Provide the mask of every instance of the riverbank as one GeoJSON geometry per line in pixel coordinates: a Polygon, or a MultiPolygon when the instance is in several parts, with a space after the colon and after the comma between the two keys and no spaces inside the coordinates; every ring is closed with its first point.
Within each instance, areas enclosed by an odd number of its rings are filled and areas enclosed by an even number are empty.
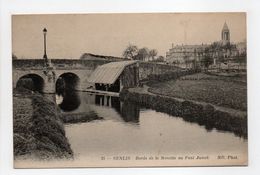
{"type": "Polygon", "coordinates": [[[215,105],[223,107],[230,108],[242,111],[247,111],[247,92],[246,75],[229,76],[220,74],[213,74],[197,73],[192,75],[182,76],[181,78],[174,80],[153,83],[149,84],[150,87],[148,91],[155,94],[173,97],[179,98],[187,100],[192,100],[196,101],[209,103],[215,105]]]}
{"type": "Polygon", "coordinates": [[[14,135],[13,137],[14,155],[15,159],[25,159],[30,158],[35,159],[46,160],[60,158],[71,158],[74,156],[67,138],[66,137],[63,123],[61,119],[61,114],[56,104],[44,97],[40,94],[24,89],[19,90],[15,89],[13,93],[13,131],[14,135]]]}
{"type": "Polygon", "coordinates": [[[78,113],[72,113],[66,112],[68,113],[62,113],[61,118],[64,123],[80,123],[89,122],[95,120],[103,120],[103,118],[98,116],[96,112],[92,111],[87,112],[89,113],[84,112],[78,113]]]}
{"type": "MultiPolygon", "coordinates": [[[[125,90],[120,93],[120,99],[123,101],[130,101],[139,105],[143,107],[150,108],[158,111],[167,113],[173,116],[182,117],[185,121],[194,122],[205,127],[209,131],[215,128],[222,131],[228,131],[232,132],[240,137],[247,138],[247,112],[245,111],[223,106],[218,105],[203,101],[197,101],[192,99],[186,98],[181,98],[177,95],[186,95],[183,88],[183,92],[174,93],[171,91],[162,90],[165,88],[170,88],[174,89],[171,84],[166,84],[169,82],[160,82],[156,83],[152,82],[151,87],[147,86],[136,88],[132,88],[125,90]],[[177,94],[179,93],[183,93],[185,94],[177,94]]],[[[197,89],[196,92],[202,91],[205,89],[197,89]]],[[[212,93],[219,93],[213,90],[212,93]]],[[[188,75],[193,77],[198,75],[188,75]]],[[[176,80],[171,81],[184,81],[183,80],[176,80]]],[[[187,86],[187,91],[189,91],[187,86]]]]}

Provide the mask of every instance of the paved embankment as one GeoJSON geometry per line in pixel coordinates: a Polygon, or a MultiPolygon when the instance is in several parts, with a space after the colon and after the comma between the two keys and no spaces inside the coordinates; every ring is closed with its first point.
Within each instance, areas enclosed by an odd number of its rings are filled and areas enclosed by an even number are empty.
{"type": "Polygon", "coordinates": [[[188,100],[155,94],[148,92],[148,87],[146,86],[142,88],[132,88],[125,90],[120,93],[120,99],[123,101],[130,101],[138,104],[144,107],[154,109],[158,111],[167,113],[173,116],[180,117],[187,121],[191,122],[195,122],[200,125],[204,125],[207,130],[210,130],[214,128],[224,131],[229,131],[233,132],[237,135],[247,138],[247,113],[243,111],[236,110],[234,109],[221,107],[207,103],[188,100]]]}
{"type": "Polygon", "coordinates": [[[60,113],[55,103],[45,98],[41,95],[27,91],[22,93],[15,90],[13,94],[13,122],[14,144],[14,158],[30,158],[41,159],[64,158],[73,158],[73,153],[67,138],[66,137],[63,123],[60,117],[60,113]]]}

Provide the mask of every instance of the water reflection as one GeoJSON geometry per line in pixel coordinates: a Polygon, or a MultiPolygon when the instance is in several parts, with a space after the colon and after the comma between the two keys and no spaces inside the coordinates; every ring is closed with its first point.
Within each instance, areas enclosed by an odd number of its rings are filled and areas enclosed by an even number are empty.
{"type": "Polygon", "coordinates": [[[118,97],[114,97],[101,95],[95,95],[95,104],[101,106],[107,106],[112,108],[116,110],[115,111],[119,113],[121,117],[125,122],[129,122],[138,123],[139,121],[139,116],[140,110],[138,106],[132,103],[128,102],[121,102],[118,97]]]}
{"type": "Polygon", "coordinates": [[[121,113],[122,117],[126,123],[127,122],[139,123],[140,112],[140,108],[136,105],[135,105],[132,103],[126,101],[127,102],[124,102],[122,107],[121,109],[121,113]]]}
{"type": "Polygon", "coordinates": [[[58,95],[57,93],[56,97],[56,101],[58,105],[62,111],[67,112],[73,111],[75,110],[80,106],[81,102],[79,94],[75,91],[65,91],[59,94],[61,95],[58,95]]]}
{"type": "MultiPolygon", "coordinates": [[[[140,106],[131,102],[127,101],[121,102],[118,97],[91,94],[86,92],[70,91],[65,91],[59,95],[56,96],[56,101],[62,111],[65,112],[75,113],[84,113],[84,115],[94,111],[97,113],[98,117],[103,118],[108,120],[112,120],[122,122],[122,121],[137,124],[139,125],[140,117],[140,106]]],[[[219,130],[233,133],[237,136],[245,138],[242,130],[238,130],[232,131],[227,128],[223,119],[223,122],[219,117],[217,118],[213,116],[209,117],[195,117],[187,115],[183,115],[181,118],[185,121],[189,123],[194,123],[205,128],[205,132],[211,132],[215,128],[219,130]],[[220,122],[216,123],[216,121],[222,121],[220,122]],[[218,123],[222,123],[219,126],[218,123]]],[[[168,114],[170,117],[174,117],[175,115],[173,110],[168,111],[166,108],[163,112],[168,114]]],[[[158,108],[154,110],[161,112],[158,108]]]]}
{"type": "MultiPolygon", "coordinates": [[[[102,112],[114,118],[115,114],[125,121],[126,122],[138,123],[139,121],[140,108],[135,104],[128,102],[121,102],[118,97],[107,96],[101,95],[95,95],[84,92],[70,91],[65,91],[62,93],[59,94],[61,95],[56,94],[56,103],[58,104],[60,108],[63,112],[78,113],[88,113],[91,111],[95,111],[98,113],[102,113],[99,115],[103,115],[102,112]]],[[[102,117],[104,116],[99,116],[102,117]]]]}
{"type": "Polygon", "coordinates": [[[247,150],[247,140],[236,137],[231,133],[222,133],[210,127],[212,125],[206,125],[209,132],[202,126],[203,122],[194,124],[192,120],[188,117],[180,118],[153,110],[141,108],[137,105],[128,101],[122,102],[116,97],[90,94],[85,92],[76,92],[72,93],[67,93],[61,98],[57,100],[61,109],[73,119],[73,121],[67,120],[71,124],[66,125],[66,134],[72,147],[76,159],[85,159],[89,157],[99,157],[102,155],[119,155],[123,153],[129,155],[140,155],[144,154],[155,155],[159,155],[163,154],[168,155],[186,154],[195,153],[208,155],[218,153],[225,153],[239,155],[243,156],[247,150]],[[95,114],[97,118],[102,118],[102,120],[77,120],[77,123],[73,122],[80,115],[90,114],[91,112],[95,114]]]}
{"type": "Polygon", "coordinates": [[[216,130],[208,132],[202,127],[196,124],[190,123],[176,117],[169,117],[169,115],[151,110],[141,110],[137,128],[131,123],[129,124],[124,121],[118,122],[106,119],[101,122],[93,122],[69,125],[66,125],[66,135],[67,135],[75,155],[75,159],[90,160],[87,158],[99,157],[103,155],[111,156],[116,155],[185,155],[195,154],[202,155],[208,155],[221,154],[230,154],[242,156],[245,156],[247,149],[247,141],[228,133],[221,133],[216,130]],[[82,133],[90,133],[86,135],[82,133]]]}
{"type": "Polygon", "coordinates": [[[106,106],[114,108],[116,111],[120,113],[121,109],[119,108],[121,108],[121,104],[119,99],[118,97],[114,97],[101,95],[95,95],[95,104],[101,106],[106,106]]]}

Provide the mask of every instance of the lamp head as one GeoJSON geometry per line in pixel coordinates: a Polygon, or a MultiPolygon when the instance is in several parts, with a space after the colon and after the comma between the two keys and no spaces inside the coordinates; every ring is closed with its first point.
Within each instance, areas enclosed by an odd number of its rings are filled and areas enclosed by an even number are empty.
{"type": "Polygon", "coordinates": [[[43,30],[44,35],[45,34],[47,34],[47,29],[45,27],[43,30]]]}

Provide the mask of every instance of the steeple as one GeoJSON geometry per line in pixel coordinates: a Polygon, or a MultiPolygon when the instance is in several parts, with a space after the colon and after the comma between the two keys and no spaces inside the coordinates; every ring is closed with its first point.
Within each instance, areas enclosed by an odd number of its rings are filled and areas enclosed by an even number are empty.
{"type": "Polygon", "coordinates": [[[221,38],[223,43],[227,43],[230,42],[230,32],[226,22],[225,21],[221,34],[221,38]]]}
{"type": "Polygon", "coordinates": [[[222,30],[229,30],[229,29],[226,22],[225,22],[222,30]]]}

